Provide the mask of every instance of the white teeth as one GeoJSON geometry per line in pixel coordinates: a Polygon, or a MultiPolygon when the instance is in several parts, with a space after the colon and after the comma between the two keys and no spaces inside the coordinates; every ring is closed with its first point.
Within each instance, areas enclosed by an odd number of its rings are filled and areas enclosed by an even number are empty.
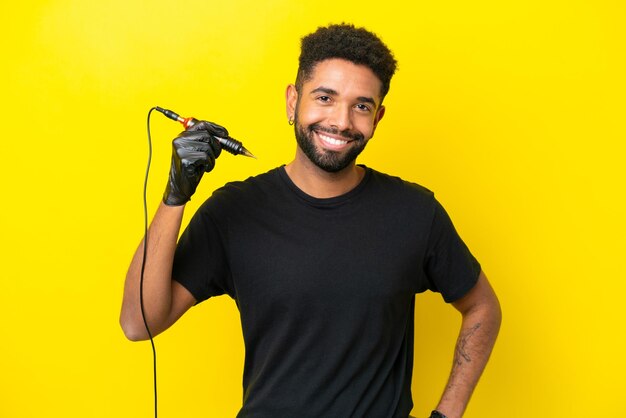
{"type": "Polygon", "coordinates": [[[348,143],[348,141],[340,140],[326,136],[327,135],[320,134],[318,133],[319,136],[323,141],[336,146],[343,145],[348,143]]]}

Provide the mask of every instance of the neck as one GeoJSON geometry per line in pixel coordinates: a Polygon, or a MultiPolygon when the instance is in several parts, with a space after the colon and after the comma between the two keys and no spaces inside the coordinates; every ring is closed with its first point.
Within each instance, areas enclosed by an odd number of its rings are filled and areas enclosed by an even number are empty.
{"type": "Polygon", "coordinates": [[[342,170],[334,173],[328,172],[318,167],[314,164],[298,150],[296,154],[296,158],[285,167],[286,172],[294,184],[304,192],[309,195],[316,198],[330,198],[342,195],[348,192],[357,186],[363,178],[365,171],[362,167],[357,166],[354,162],[342,170]]]}

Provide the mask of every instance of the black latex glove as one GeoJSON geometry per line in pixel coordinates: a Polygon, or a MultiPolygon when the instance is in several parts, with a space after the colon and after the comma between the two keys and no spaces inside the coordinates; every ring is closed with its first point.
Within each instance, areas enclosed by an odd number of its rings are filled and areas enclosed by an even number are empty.
{"type": "Polygon", "coordinates": [[[204,173],[212,170],[215,165],[215,159],[221,154],[221,145],[214,136],[225,138],[229,137],[227,129],[219,125],[204,121],[196,123],[173,140],[172,145],[172,157],[169,178],[163,198],[163,202],[169,206],[179,206],[188,202],[195,191],[204,173]]]}

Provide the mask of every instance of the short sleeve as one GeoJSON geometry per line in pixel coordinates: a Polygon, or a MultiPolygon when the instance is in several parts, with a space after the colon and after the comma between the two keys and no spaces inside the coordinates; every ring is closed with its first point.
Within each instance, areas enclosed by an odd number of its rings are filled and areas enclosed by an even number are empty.
{"type": "Polygon", "coordinates": [[[226,253],[224,249],[224,237],[211,215],[209,208],[211,203],[207,200],[194,215],[179,240],[176,248],[173,266],[172,277],[192,293],[198,303],[211,297],[226,294],[233,296],[232,282],[230,276],[226,253]]]}
{"type": "Polygon", "coordinates": [[[441,293],[445,301],[449,303],[461,298],[476,284],[481,268],[479,263],[469,250],[458,234],[449,216],[441,204],[435,200],[435,206],[431,229],[427,245],[426,258],[424,265],[425,271],[429,284],[430,290],[441,293]]]}

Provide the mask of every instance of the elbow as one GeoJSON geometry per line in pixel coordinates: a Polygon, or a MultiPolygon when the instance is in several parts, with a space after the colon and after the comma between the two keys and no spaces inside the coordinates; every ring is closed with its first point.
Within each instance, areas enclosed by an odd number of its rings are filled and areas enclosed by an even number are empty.
{"type": "Polygon", "coordinates": [[[127,339],[134,342],[147,340],[149,338],[144,324],[134,324],[130,321],[120,318],[119,322],[121,327],[124,334],[127,339]]]}
{"type": "Polygon", "coordinates": [[[497,337],[499,333],[501,327],[502,321],[502,309],[500,304],[497,298],[494,298],[494,302],[486,306],[482,313],[482,321],[487,325],[490,332],[493,336],[494,342],[497,337]]]}
{"type": "Polygon", "coordinates": [[[490,308],[491,316],[491,317],[498,331],[502,322],[502,317],[503,315],[501,305],[496,295],[494,294],[493,300],[491,304],[491,310],[490,308]]]}
{"type": "Polygon", "coordinates": [[[496,309],[497,314],[498,326],[502,323],[502,319],[503,315],[501,306],[498,300],[497,304],[496,309]]]}
{"type": "Polygon", "coordinates": [[[129,341],[135,342],[144,341],[148,339],[143,335],[141,333],[126,331],[128,330],[123,330],[126,337],[129,341]]]}
{"type": "Polygon", "coordinates": [[[492,293],[480,301],[471,306],[466,310],[462,311],[464,321],[468,321],[480,323],[483,327],[484,325],[494,337],[498,335],[502,322],[503,313],[500,303],[494,292],[492,293]]]}
{"type": "Polygon", "coordinates": [[[491,325],[491,327],[496,333],[499,331],[502,321],[502,309],[498,299],[494,294],[492,298],[488,301],[476,309],[478,315],[482,317],[482,321],[491,325]]]}

